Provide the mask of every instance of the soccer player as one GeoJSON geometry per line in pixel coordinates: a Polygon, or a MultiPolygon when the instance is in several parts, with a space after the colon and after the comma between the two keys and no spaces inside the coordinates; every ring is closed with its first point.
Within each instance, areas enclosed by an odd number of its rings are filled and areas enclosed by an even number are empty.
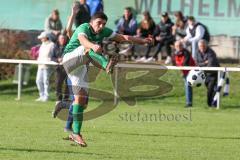
{"type": "Polygon", "coordinates": [[[76,29],[71,38],[68,44],[65,49],[65,54],[63,58],[63,64],[66,71],[71,82],[71,88],[74,95],[73,108],[73,133],[69,137],[69,138],[85,148],[86,144],[81,134],[81,130],[83,118],[83,112],[88,102],[88,89],[87,74],[88,70],[87,67],[91,60],[94,65],[95,65],[105,69],[107,73],[111,72],[112,68],[116,63],[116,59],[114,58],[109,60],[105,58],[102,54],[102,48],[100,44],[104,38],[108,38],[114,41],[120,42],[123,41],[131,41],[140,44],[150,43],[153,41],[149,38],[143,39],[135,37],[118,34],[114,33],[110,28],[105,27],[108,19],[106,15],[102,11],[93,15],[91,19],[90,23],[85,23],[81,25],[76,29]]]}

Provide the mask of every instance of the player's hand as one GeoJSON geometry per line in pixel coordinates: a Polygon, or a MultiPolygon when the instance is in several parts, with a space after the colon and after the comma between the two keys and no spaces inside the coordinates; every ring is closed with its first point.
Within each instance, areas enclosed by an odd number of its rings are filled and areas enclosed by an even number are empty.
{"type": "Polygon", "coordinates": [[[78,13],[79,9],[78,5],[75,3],[74,3],[72,7],[72,15],[76,15],[78,13]]]}
{"type": "Polygon", "coordinates": [[[92,48],[94,52],[98,53],[102,53],[103,51],[102,47],[99,45],[95,44],[95,46],[94,44],[92,48]]]}

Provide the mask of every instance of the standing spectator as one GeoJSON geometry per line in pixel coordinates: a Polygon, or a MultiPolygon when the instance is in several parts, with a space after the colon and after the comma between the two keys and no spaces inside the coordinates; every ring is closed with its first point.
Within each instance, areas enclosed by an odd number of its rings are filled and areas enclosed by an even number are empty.
{"type": "Polygon", "coordinates": [[[146,62],[150,62],[158,59],[158,55],[164,45],[166,47],[167,57],[165,63],[166,64],[172,63],[171,62],[171,46],[174,42],[174,37],[172,34],[172,26],[174,25],[169,17],[167,12],[163,12],[161,16],[161,21],[156,27],[154,35],[155,39],[155,42],[157,46],[157,50],[155,52],[153,57],[151,57],[149,56],[150,52],[147,53],[145,57],[146,59],[145,63],[146,62]]]}
{"type": "Polygon", "coordinates": [[[194,17],[190,16],[188,19],[187,24],[188,22],[188,26],[186,31],[187,35],[184,37],[183,42],[191,44],[192,48],[191,46],[192,51],[192,55],[194,59],[195,60],[196,60],[197,48],[198,41],[202,39],[206,40],[208,43],[210,40],[210,35],[208,31],[207,27],[200,23],[196,21],[194,17]]]}
{"type": "MultiPolygon", "coordinates": [[[[69,97],[68,87],[67,86],[67,75],[65,71],[63,66],[62,65],[58,65],[56,68],[56,94],[57,98],[56,105],[62,101],[67,101],[69,97]],[[64,90],[64,92],[62,92],[62,88],[63,86],[65,87],[64,90]]],[[[62,61],[63,54],[65,47],[67,43],[67,37],[64,35],[59,35],[58,40],[54,47],[53,52],[52,60],[58,63],[61,63],[62,61]]]]}
{"type": "Polygon", "coordinates": [[[92,17],[95,13],[99,12],[103,12],[104,10],[103,0],[87,0],[87,3],[91,9],[91,15],[92,17]]]}
{"type": "MultiPolygon", "coordinates": [[[[208,45],[206,40],[200,40],[198,43],[197,61],[197,64],[201,67],[219,67],[220,65],[215,53],[208,45]]],[[[207,90],[207,103],[210,108],[212,105],[213,99],[216,92],[214,88],[216,87],[217,83],[217,79],[218,75],[217,71],[205,71],[206,77],[205,86],[206,84],[207,90]]]]}
{"type": "MultiPolygon", "coordinates": [[[[37,75],[36,78],[36,82],[39,92],[39,98],[35,100],[37,101],[41,101],[45,102],[48,100],[49,94],[49,85],[50,69],[49,65],[38,65],[37,75]]],[[[40,39],[42,43],[39,50],[39,55],[37,60],[43,62],[47,62],[51,61],[52,52],[53,52],[54,43],[49,40],[49,37],[47,33],[46,32],[42,32],[38,37],[38,39],[40,39]]]]}
{"type": "Polygon", "coordinates": [[[174,25],[172,29],[172,33],[175,37],[176,41],[177,40],[183,39],[186,35],[187,24],[187,20],[183,15],[181,11],[179,11],[174,14],[175,18],[175,20],[176,20],[174,25]]]}
{"type": "MultiPolygon", "coordinates": [[[[181,41],[176,41],[174,46],[176,51],[175,52],[174,59],[176,66],[195,66],[195,63],[189,51],[183,47],[183,45],[181,41]]],[[[186,107],[191,107],[192,105],[192,88],[188,83],[186,79],[189,72],[189,70],[184,70],[182,71],[184,80],[185,88],[186,103],[186,107]]]]}
{"type": "Polygon", "coordinates": [[[56,9],[54,10],[53,10],[51,14],[45,21],[45,29],[44,29],[49,35],[50,40],[54,42],[56,41],[58,36],[61,32],[62,28],[62,23],[60,19],[59,11],[56,9]]]}
{"type": "Polygon", "coordinates": [[[78,0],[80,1],[76,1],[74,5],[76,5],[78,9],[78,11],[75,17],[74,23],[76,28],[81,25],[81,24],[90,22],[91,17],[90,8],[86,2],[86,0],[78,0]]]}
{"type": "Polygon", "coordinates": [[[126,7],[124,11],[124,14],[122,18],[120,19],[119,20],[116,27],[116,32],[121,34],[128,35],[134,35],[136,34],[137,26],[137,22],[132,13],[132,11],[130,7],[126,7]]]}

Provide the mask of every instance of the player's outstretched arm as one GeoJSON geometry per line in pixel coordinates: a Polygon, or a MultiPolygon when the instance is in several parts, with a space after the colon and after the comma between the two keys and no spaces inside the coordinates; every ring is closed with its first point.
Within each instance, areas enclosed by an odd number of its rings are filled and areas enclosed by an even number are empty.
{"type": "Polygon", "coordinates": [[[70,17],[69,16],[66,28],[67,35],[69,39],[70,39],[73,33],[72,28],[74,19],[75,19],[77,12],[78,14],[79,9],[76,3],[74,3],[72,7],[72,11],[70,17]]]}
{"type": "Polygon", "coordinates": [[[100,45],[96,44],[93,43],[88,40],[85,35],[79,35],[78,38],[80,42],[85,48],[86,49],[91,49],[95,52],[97,53],[101,53],[102,51],[102,49],[100,45]]]}
{"type": "Polygon", "coordinates": [[[127,35],[117,34],[112,38],[111,39],[118,42],[126,41],[130,41],[136,44],[147,44],[152,43],[153,39],[151,38],[143,38],[145,39],[141,38],[127,35]]]}
{"type": "Polygon", "coordinates": [[[99,68],[102,68],[108,72],[106,73],[108,73],[110,69],[108,69],[109,67],[108,68],[110,61],[103,56],[101,55],[102,51],[102,49],[100,45],[96,44],[93,43],[88,40],[85,36],[86,35],[79,35],[78,38],[80,42],[85,48],[86,52],[87,50],[86,55],[88,55],[94,62],[92,64],[99,68]],[[100,65],[95,65],[98,64],[100,65]]]}

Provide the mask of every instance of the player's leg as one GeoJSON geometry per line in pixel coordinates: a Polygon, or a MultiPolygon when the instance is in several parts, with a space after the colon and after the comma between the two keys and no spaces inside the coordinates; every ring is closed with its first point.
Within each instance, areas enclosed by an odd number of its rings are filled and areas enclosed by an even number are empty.
{"type": "Polygon", "coordinates": [[[69,109],[68,115],[66,123],[64,130],[66,132],[72,132],[73,117],[72,112],[73,108],[72,104],[69,109]]]}
{"type": "Polygon", "coordinates": [[[81,88],[78,94],[79,95],[74,95],[73,110],[72,112],[73,116],[73,134],[70,135],[70,138],[78,144],[84,147],[87,146],[87,145],[83,138],[81,134],[81,130],[83,122],[83,115],[84,109],[85,109],[88,102],[88,96],[87,89],[81,88]]]}
{"type": "Polygon", "coordinates": [[[91,58],[93,60],[99,64],[103,69],[106,69],[108,62],[108,60],[102,55],[95,52],[91,49],[88,51],[88,54],[91,58]]]}
{"type": "Polygon", "coordinates": [[[69,109],[69,111],[72,104],[73,98],[74,100],[71,86],[71,80],[69,78],[68,79],[66,74],[64,70],[64,76],[66,76],[64,80],[65,90],[64,94],[65,94],[64,98],[66,99],[61,100],[57,103],[55,105],[54,109],[52,113],[52,117],[55,118],[56,118],[59,112],[63,109],[69,109]]]}
{"type": "Polygon", "coordinates": [[[66,53],[63,57],[63,66],[67,74],[69,74],[75,70],[79,67],[85,65],[89,63],[89,58],[85,55],[85,53],[86,55],[85,50],[83,46],[81,46],[77,48],[76,49],[69,53],[66,53]]]}
{"type": "Polygon", "coordinates": [[[94,64],[98,64],[97,68],[99,65],[102,69],[106,70],[107,73],[111,72],[111,71],[113,67],[116,63],[116,59],[115,57],[114,61],[110,59],[111,60],[106,59],[103,55],[96,53],[92,50],[85,50],[83,46],[80,46],[73,51],[69,53],[66,53],[63,58],[63,65],[67,74],[70,73],[80,66],[83,65],[85,65],[89,63],[89,56],[93,61],[97,62],[94,64]]]}
{"type": "Polygon", "coordinates": [[[106,58],[102,55],[97,53],[92,50],[89,50],[88,53],[89,57],[93,60],[92,63],[93,65],[98,66],[103,69],[106,70],[107,73],[111,73],[113,68],[116,64],[118,60],[118,58],[119,57],[115,56],[109,59],[106,58]]]}

